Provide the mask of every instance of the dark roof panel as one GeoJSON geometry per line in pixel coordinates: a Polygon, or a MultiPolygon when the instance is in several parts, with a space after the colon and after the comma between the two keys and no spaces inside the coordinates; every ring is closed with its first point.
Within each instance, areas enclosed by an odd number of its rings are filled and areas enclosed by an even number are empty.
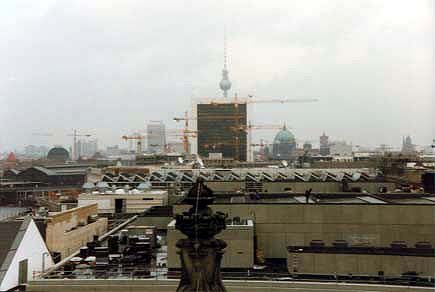
{"type": "Polygon", "coordinates": [[[8,253],[11,248],[23,222],[17,221],[8,221],[4,222],[0,222],[0,267],[1,267],[8,253]]]}

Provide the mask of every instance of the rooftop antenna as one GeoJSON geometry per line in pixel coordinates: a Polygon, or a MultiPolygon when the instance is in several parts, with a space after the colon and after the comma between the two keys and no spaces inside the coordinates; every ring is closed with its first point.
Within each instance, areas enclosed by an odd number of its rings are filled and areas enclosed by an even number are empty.
{"type": "Polygon", "coordinates": [[[228,97],[228,92],[231,88],[231,83],[228,76],[227,61],[227,43],[226,28],[226,24],[224,27],[224,66],[222,72],[222,79],[219,84],[220,88],[223,92],[224,99],[228,97]]]}

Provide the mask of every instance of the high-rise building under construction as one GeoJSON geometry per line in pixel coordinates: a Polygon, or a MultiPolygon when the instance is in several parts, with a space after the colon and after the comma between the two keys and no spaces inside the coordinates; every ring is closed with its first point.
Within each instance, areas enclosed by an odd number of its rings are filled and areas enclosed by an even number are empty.
{"type": "Polygon", "coordinates": [[[197,104],[197,128],[198,132],[197,136],[198,154],[203,157],[209,157],[211,152],[218,156],[222,155],[223,158],[231,158],[240,161],[246,161],[247,157],[247,135],[246,131],[247,119],[247,103],[230,102],[210,103],[201,103],[197,104]]]}
{"type": "Polygon", "coordinates": [[[228,99],[228,92],[231,88],[231,82],[229,79],[229,72],[227,68],[227,64],[226,41],[224,42],[224,64],[222,72],[222,79],[219,84],[219,86],[223,93],[223,100],[211,102],[197,103],[197,136],[198,154],[203,157],[210,157],[212,153],[217,157],[228,158],[240,161],[247,161],[247,103],[228,99]]]}

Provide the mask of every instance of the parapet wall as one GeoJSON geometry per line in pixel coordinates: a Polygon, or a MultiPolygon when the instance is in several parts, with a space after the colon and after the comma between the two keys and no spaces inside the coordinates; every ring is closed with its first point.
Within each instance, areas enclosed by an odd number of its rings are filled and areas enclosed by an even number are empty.
{"type": "Polygon", "coordinates": [[[96,215],[97,213],[97,203],[92,204],[72,209],[56,214],[50,216],[47,223],[46,234],[46,242],[50,251],[60,252],[62,257],[65,258],[77,250],[82,246],[86,245],[87,242],[92,240],[94,235],[100,236],[106,232],[108,223],[106,218],[99,218],[94,222],[89,222],[89,216],[96,215]]]}
{"type": "MultiPolygon", "coordinates": [[[[175,292],[178,285],[178,280],[79,280],[38,280],[36,281],[30,281],[27,287],[26,291],[31,292],[76,292],[81,291],[104,292],[117,292],[121,291],[138,292],[175,292]]],[[[326,291],[334,291],[362,292],[366,291],[375,292],[425,292],[433,291],[433,288],[427,288],[407,286],[396,286],[380,285],[358,284],[335,283],[301,282],[286,282],[264,281],[223,281],[228,292],[286,292],[290,291],[301,292],[326,291]]]]}

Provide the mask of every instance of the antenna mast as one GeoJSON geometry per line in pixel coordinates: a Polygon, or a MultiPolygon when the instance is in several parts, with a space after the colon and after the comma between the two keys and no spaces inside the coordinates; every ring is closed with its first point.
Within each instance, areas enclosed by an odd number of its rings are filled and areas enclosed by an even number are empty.
{"type": "Polygon", "coordinates": [[[227,43],[226,28],[226,24],[224,27],[224,64],[222,72],[222,79],[219,84],[220,88],[223,92],[224,99],[228,97],[228,92],[231,88],[231,83],[228,76],[229,70],[228,72],[227,63],[227,43]]]}

